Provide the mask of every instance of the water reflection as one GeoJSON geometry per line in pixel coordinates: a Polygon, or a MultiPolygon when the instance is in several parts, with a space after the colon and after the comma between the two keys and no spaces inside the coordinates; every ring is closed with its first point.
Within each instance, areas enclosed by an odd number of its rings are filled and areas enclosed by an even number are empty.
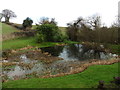
{"type": "Polygon", "coordinates": [[[20,66],[16,66],[14,70],[7,73],[9,79],[14,79],[15,76],[21,77],[22,76],[23,77],[24,76],[26,71],[22,69],[21,68],[20,66]]]}
{"type": "Polygon", "coordinates": [[[54,56],[59,56],[59,55],[62,51],[64,47],[65,46],[55,46],[53,47],[49,47],[41,48],[42,51],[48,52],[54,56]]]}
{"type": "Polygon", "coordinates": [[[82,61],[82,60],[97,59],[109,59],[110,58],[109,53],[107,53],[103,51],[100,50],[102,49],[96,49],[92,48],[79,44],[72,44],[70,45],[62,46],[56,47],[58,46],[54,47],[50,47],[41,49],[43,50],[43,51],[51,53],[53,55],[63,58],[65,60],[78,60],[82,61]]]}

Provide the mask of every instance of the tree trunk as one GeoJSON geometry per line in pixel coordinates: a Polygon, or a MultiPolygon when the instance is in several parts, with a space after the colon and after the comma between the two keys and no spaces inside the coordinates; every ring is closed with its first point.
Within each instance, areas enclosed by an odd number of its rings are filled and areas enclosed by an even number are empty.
{"type": "Polygon", "coordinates": [[[8,23],[9,21],[9,17],[5,17],[5,22],[8,23]]]}

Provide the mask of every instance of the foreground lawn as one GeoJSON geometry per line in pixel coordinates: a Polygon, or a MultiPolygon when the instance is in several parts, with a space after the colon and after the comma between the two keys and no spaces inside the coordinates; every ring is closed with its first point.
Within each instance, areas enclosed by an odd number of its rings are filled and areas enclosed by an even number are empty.
{"type": "Polygon", "coordinates": [[[112,80],[114,76],[118,76],[118,63],[114,63],[116,64],[108,65],[98,65],[90,66],[88,69],[81,73],[65,76],[61,77],[51,78],[37,78],[22,80],[11,81],[3,83],[3,88],[89,88],[93,86],[96,86],[97,85],[99,80],[105,80],[103,81],[108,82],[112,80]]]}

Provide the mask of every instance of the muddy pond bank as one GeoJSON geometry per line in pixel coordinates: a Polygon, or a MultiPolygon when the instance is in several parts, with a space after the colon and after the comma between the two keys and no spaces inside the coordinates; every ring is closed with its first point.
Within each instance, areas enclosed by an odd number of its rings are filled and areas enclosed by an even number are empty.
{"type": "Polygon", "coordinates": [[[6,52],[9,54],[7,55],[3,58],[4,62],[5,60],[9,62],[18,62],[23,58],[24,59],[28,58],[32,60],[39,60],[45,63],[50,63],[57,60],[62,60],[62,58],[54,56],[53,57],[50,53],[46,52],[40,50],[42,49],[34,49],[36,50],[31,50],[23,52],[19,52],[13,51],[15,52],[11,51],[13,52],[6,52]]]}

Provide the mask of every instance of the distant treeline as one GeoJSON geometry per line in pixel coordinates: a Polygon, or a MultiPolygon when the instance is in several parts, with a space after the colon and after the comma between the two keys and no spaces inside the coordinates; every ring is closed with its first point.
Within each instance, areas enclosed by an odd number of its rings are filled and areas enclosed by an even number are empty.
{"type": "Polygon", "coordinates": [[[87,41],[92,42],[107,43],[116,43],[114,44],[120,43],[119,39],[120,41],[120,36],[119,38],[120,34],[119,30],[120,32],[120,30],[117,29],[119,28],[114,27],[110,28],[103,27],[98,30],[86,30],[88,29],[84,30],[79,30],[76,35],[77,36],[71,35],[75,33],[69,33],[69,39],[73,40],[74,41],[87,41]]]}
{"type": "Polygon", "coordinates": [[[69,37],[70,40],[75,41],[87,41],[92,42],[105,43],[109,43],[116,44],[120,43],[120,27],[116,25],[113,25],[110,27],[109,28],[105,26],[101,26],[101,21],[99,16],[94,16],[94,17],[87,19],[87,20],[82,18],[78,18],[77,20],[72,23],[68,23],[67,33],[69,37]]]}

